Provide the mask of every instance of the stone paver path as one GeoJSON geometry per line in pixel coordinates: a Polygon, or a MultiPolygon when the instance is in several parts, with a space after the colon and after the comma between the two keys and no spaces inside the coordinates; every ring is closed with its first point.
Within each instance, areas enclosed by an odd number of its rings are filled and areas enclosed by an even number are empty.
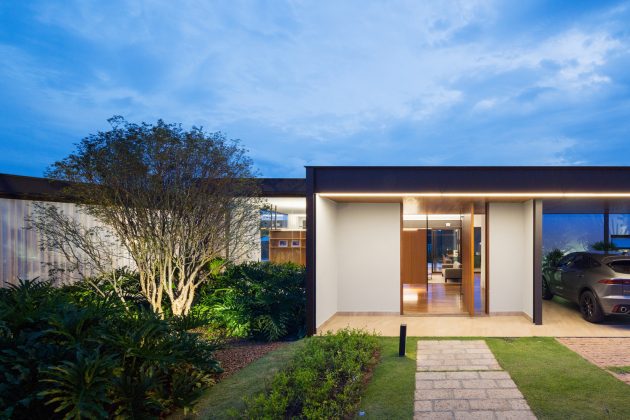
{"type": "MultiPolygon", "coordinates": [[[[614,366],[630,366],[630,338],[607,338],[558,338],[557,340],[592,363],[602,368],[614,366]]],[[[626,383],[630,384],[630,374],[619,374],[611,372],[615,376],[626,383]]]]}
{"type": "Polygon", "coordinates": [[[507,372],[503,371],[484,341],[450,340],[419,340],[417,350],[416,390],[414,400],[414,419],[536,419],[526,401],[507,372]]]}

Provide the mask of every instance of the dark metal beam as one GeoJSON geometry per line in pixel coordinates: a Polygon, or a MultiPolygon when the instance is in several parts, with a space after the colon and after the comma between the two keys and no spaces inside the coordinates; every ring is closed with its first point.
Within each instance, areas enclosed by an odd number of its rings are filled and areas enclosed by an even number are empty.
{"type": "Polygon", "coordinates": [[[542,200],[534,200],[533,203],[533,322],[537,325],[542,325],[542,281],[543,235],[543,204],[542,200]]]}
{"type": "Polygon", "coordinates": [[[605,247],[605,250],[607,251],[609,250],[610,242],[610,225],[609,210],[605,208],[603,215],[603,239],[605,247]]]}
{"type": "Polygon", "coordinates": [[[314,168],[307,168],[306,172],[306,266],[306,325],[307,335],[311,336],[316,334],[316,253],[316,236],[315,238],[316,226],[315,185],[314,168]]]}

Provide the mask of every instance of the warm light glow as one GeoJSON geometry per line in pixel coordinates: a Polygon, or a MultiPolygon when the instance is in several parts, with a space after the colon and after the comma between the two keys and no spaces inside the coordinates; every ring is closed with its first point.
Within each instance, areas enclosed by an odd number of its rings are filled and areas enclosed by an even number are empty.
{"type": "Polygon", "coordinates": [[[423,221],[427,219],[431,221],[439,220],[443,221],[450,220],[459,220],[461,216],[458,214],[434,214],[430,215],[422,214],[408,214],[403,216],[403,220],[416,221],[423,221]]]}
{"type": "Polygon", "coordinates": [[[476,197],[483,198],[487,197],[494,198],[588,198],[613,198],[615,197],[626,198],[630,197],[630,193],[608,192],[595,193],[595,192],[572,193],[558,192],[537,192],[515,193],[479,192],[447,193],[349,193],[319,193],[320,196],[330,198],[356,197],[363,198],[376,197],[391,198],[414,197],[451,197],[455,198],[460,197],[476,197]]]}

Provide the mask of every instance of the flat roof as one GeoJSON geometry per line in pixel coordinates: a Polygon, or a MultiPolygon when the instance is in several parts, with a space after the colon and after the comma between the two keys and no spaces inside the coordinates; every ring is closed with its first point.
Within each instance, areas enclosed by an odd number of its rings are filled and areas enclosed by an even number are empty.
{"type": "MultiPolygon", "coordinates": [[[[0,197],[7,198],[48,201],[69,202],[77,201],[63,193],[63,189],[69,185],[67,182],[59,181],[45,178],[26,176],[7,174],[0,174],[0,197]]],[[[301,178],[259,178],[263,197],[304,197],[306,193],[305,179],[301,178]]]]}
{"type": "Polygon", "coordinates": [[[624,213],[630,213],[630,166],[307,166],[307,174],[312,174],[306,183],[312,183],[312,191],[336,200],[357,201],[369,197],[376,201],[387,201],[388,196],[393,200],[406,196],[416,196],[426,200],[473,200],[479,204],[489,201],[522,201],[535,198],[543,199],[545,213],[597,213],[605,211],[624,213]]]}

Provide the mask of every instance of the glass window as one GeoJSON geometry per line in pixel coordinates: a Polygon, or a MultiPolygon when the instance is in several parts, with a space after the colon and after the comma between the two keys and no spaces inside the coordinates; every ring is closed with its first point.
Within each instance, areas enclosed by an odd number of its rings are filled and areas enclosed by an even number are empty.
{"type": "Polygon", "coordinates": [[[558,267],[562,267],[567,266],[571,263],[574,258],[575,258],[576,254],[569,254],[560,259],[558,263],[558,267]]]}
{"type": "Polygon", "coordinates": [[[619,261],[614,261],[609,263],[608,266],[616,272],[620,273],[629,274],[630,274],[630,260],[617,260],[619,261]]]}

